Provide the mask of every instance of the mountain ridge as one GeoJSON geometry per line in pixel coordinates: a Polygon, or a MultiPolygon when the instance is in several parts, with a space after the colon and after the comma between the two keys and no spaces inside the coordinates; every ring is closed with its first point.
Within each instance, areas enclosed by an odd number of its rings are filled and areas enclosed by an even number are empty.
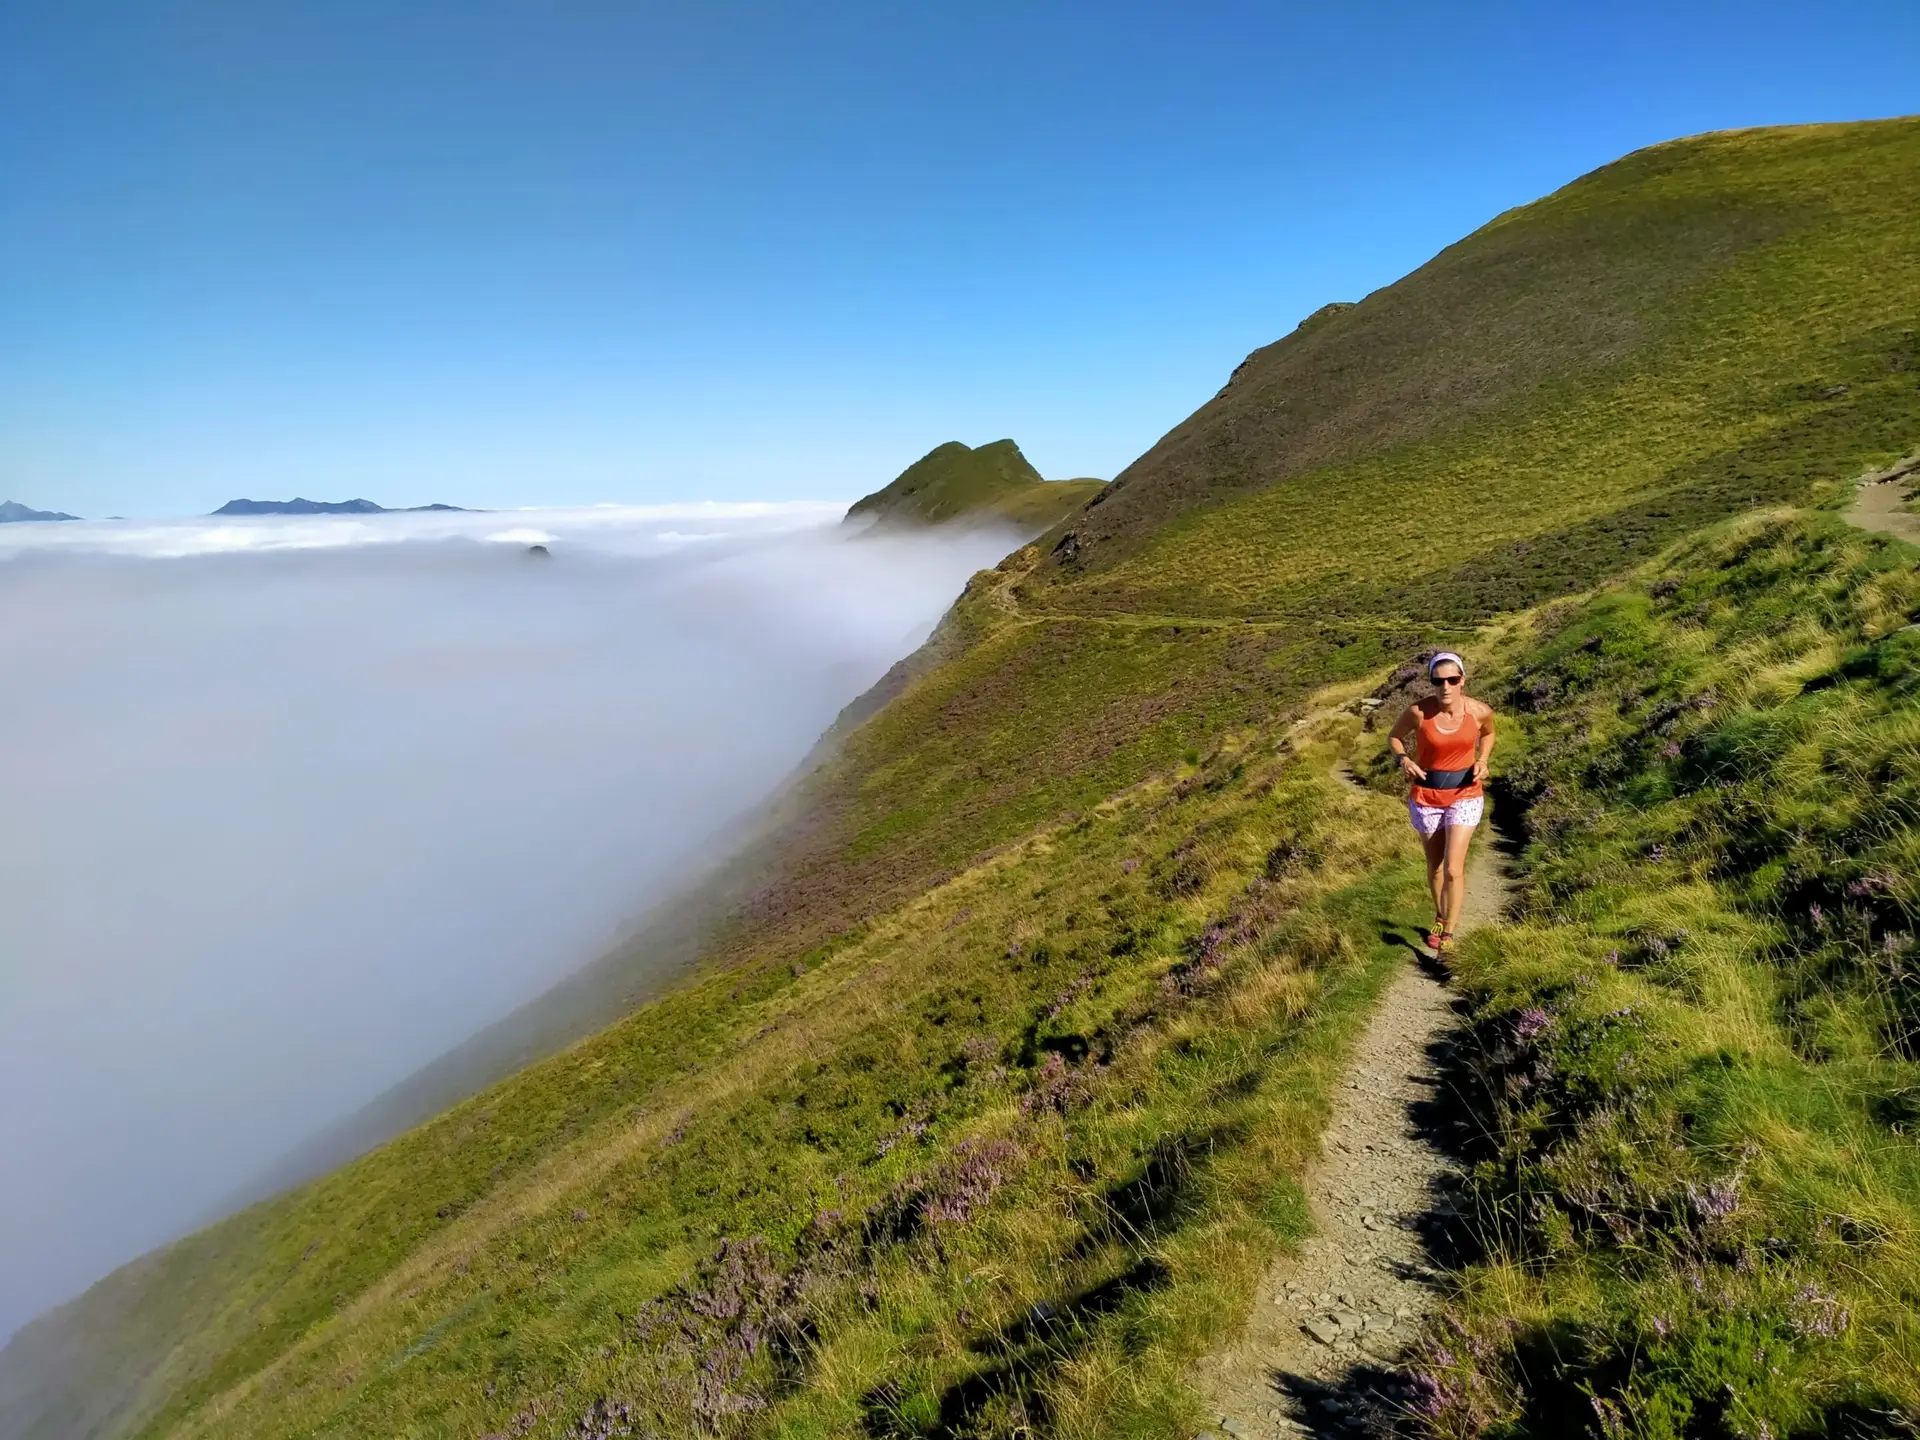
{"type": "Polygon", "coordinates": [[[81,517],[62,512],[37,510],[15,501],[0,502],[0,523],[12,523],[74,521],[81,517]]]}
{"type": "Polygon", "coordinates": [[[211,514],[217,516],[362,514],[410,513],[441,511],[467,513],[462,507],[439,503],[393,509],[362,498],[335,502],[313,501],[299,496],[287,501],[256,500],[240,498],[227,502],[211,514]]]}
{"type": "Polygon", "coordinates": [[[1044,531],[1097,491],[1103,482],[1086,479],[1046,481],[1010,438],[976,447],[952,440],[934,448],[884,487],[856,501],[847,512],[844,524],[863,524],[885,529],[962,524],[1004,524],[1034,533],[1044,531]]]}

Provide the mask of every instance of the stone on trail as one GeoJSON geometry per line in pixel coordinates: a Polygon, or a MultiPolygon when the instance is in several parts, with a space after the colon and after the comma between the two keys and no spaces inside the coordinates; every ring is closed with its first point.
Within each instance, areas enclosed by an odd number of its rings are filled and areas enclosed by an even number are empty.
{"type": "Polygon", "coordinates": [[[1339,1338],[1340,1332],[1338,1326],[1326,1320],[1316,1318],[1305,1323],[1303,1329],[1313,1339],[1322,1345],[1331,1346],[1339,1338]]]}

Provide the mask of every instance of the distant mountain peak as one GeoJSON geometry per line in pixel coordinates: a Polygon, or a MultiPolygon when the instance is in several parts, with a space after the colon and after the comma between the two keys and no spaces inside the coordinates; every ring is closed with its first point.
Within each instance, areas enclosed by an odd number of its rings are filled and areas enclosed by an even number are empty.
{"type": "Polygon", "coordinates": [[[954,440],[941,444],[906,469],[888,485],[856,502],[848,511],[847,522],[866,522],[889,527],[916,527],[964,521],[1009,523],[1037,532],[1049,527],[1102,486],[1098,481],[1047,481],[1036,471],[1012,439],[1002,439],[975,448],[954,440]]]}
{"type": "Polygon", "coordinates": [[[0,502],[0,523],[67,521],[77,520],[81,517],[62,512],[37,510],[15,501],[0,502]]]}
{"type": "Polygon", "coordinates": [[[212,513],[217,516],[359,514],[404,513],[427,511],[463,511],[463,507],[437,503],[394,510],[363,498],[332,502],[308,500],[302,496],[287,501],[242,499],[231,500],[212,513]]]}

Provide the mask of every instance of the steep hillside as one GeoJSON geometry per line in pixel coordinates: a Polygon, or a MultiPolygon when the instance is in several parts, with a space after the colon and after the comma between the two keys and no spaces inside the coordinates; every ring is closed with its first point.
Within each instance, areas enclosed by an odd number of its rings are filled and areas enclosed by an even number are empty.
{"type": "Polygon", "coordinates": [[[1162,610],[1271,618],[1327,614],[1470,620],[1588,583],[1719,513],[1805,495],[1807,458],[1859,446],[1902,453],[1917,350],[1913,321],[1916,252],[1897,197],[1913,193],[1914,122],[1734,132],[1659,145],[1580,179],[1546,200],[1502,216],[1403,280],[1248,357],[1225,388],[1096,496],[1027,591],[1032,602],[1081,614],[1162,610]]]}
{"type": "Polygon", "coordinates": [[[846,518],[849,523],[904,527],[957,523],[1001,523],[1030,534],[1047,529],[1097,492],[1103,483],[1095,480],[1044,481],[1010,438],[971,448],[957,441],[942,444],[913,464],[888,485],[854,503],[846,518]]]}
{"type": "MultiPolygon", "coordinates": [[[[1559,345],[1532,368],[1578,370],[1577,382],[1509,389],[1460,416],[1444,388],[1428,407],[1433,433],[1415,444],[1396,421],[1366,458],[1291,473],[1290,431],[1270,435],[1270,485],[1225,499],[1213,482],[1262,406],[1220,412],[1219,396],[1043,542],[1041,564],[1012,559],[978,605],[963,605],[934,646],[945,659],[847,740],[840,767],[816,777],[813,822],[755,908],[751,932],[805,942],[1061,811],[1088,804],[1231,727],[1284,714],[1320,683],[1367,674],[1431,640],[1461,640],[1486,618],[1584,588],[1695,528],[1751,505],[1806,502],[1819,486],[1911,449],[1920,380],[1920,252],[1905,207],[1920,178],[1920,122],[1715,135],[1655,148],[1500,219],[1447,252],[1456,266],[1486,255],[1486,287],[1448,290],[1420,307],[1429,334],[1484,337],[1478,349],[1447,352],[1450,371],[1499,369],[1506,355],[1501,318],[1522,300],[1498,280],[1532,275],[1521,240],[1610,262],[1621,247],[1600,243],[1679,189],[1705,214],[1763,214],[1786,228],[1705,269],[1689,270],[1690,242],[1675,261],[1692,278],[1638,289],[1638,336],[1593,363],[1581,296],[1619,308],[1617,286],[1569,284],[1568,313],[1528,328],[1559,345]],[[1159,527],[1100,540],[1098,529],[1130,488],[1161,499],[1159,527]]],[[[1353,327],[1404,287],[1425,288],[1431,267],[1295,337],[1325,347],[1317,364],[1366,397],[1370,370],[1386,363],[1353,327]]],[[[1670,232],[1654,229],[1628,249],[1638,255],[1670,232]]]]}
{"type": "Polygon", "coordinates": [[[1741,511],[1824,506],[1920,441],[1920,122],[1702,136],[1635,155],[1488,225],[1394,287],[1322,316],[1248,361],[1223,392],[1050,535],[974,579],[928,647],[847,717],[681,988],[341,1170],[133,1265],[22,1335],[0,1359],[0,1435],[1164,1435],[1198,1421],[1185,1367],[1240,1317],[1267,1260],[1305,1225],[1299,1186],[1347,1040],[1403,948],[1418,883],[1394,801],[1353,784],[1379,746],[1342,707],[1435,639],[1495,657],[1534,746],[1515,749],[1510,805],[1528,809],[1528,923],[1475,942],[1461,970],[1484,1019],[1487,1153],[1475,1180],[1492,1216],[1452,1317],[1471,1347],[1433,1335],[1408,1421],[1447,1435],[1495,1424],[1561,1431],[1590,1395],[1682,1434],[1834,1433],[1841,1417],[1913,1406],[1886,1368],[1911,1359],[1913,1176],[1891,1147],[1915,1066],[1901,1047],[1899,981],[1870,948],[1914,929],[1910,895],[1869,878],[1911,860],[1912,807],[1874,807],[1875,777],[1900,774],[1914,713],[1894,635],[1913,621],[1912,550],[1833,538],[1832,521],[1798,516],[1756,532],[1741,511]],[[1797,1180],[1742,1151],[1783,1137],[1844,1197],[1841,1242],[1869,1244],[1887,1293],[1862,1299],[1826,1235],[1787,1226],[1797,1180]],[[1713,1368],[1751,1329],[1814,1399],[1788,1403],[1767,1367],[1713,1368]],[[1593,1167],[1616,1139],[1646,1162],[1631,1196],[1593,1190],[1593,1167]],[[1678,1335],[1657,1370],[1622,1364],[1656,1314],[1678,1335]],[[1704,1289],[1636,1321],[1634,1306],[1699,1272],[1704,1289]],[[1818,1103],[1868,1078],[1892,1109],[1818,1103]],[[1616,1043],[1624,1004],[1666,1038],[1616,1043]],[[1609,1065],[1629,1048],[1659,1074],[1644,1085],[1609,1065]],[[1733,1173],[1749,1211],[1714,1200],[1733,1173]],[[1640,565],[1627,590],[1585,598],[1640,565]]]}
{"type": "Polygon", "coordinates": [[[1474,937],[1457,964],[1474,1016],[1452,1064],[1470,1185],[1463,1274],[1452,1315],[1414,1362],[1421,1407],[1439,1433],[1560,1433],[1597,1422],[1601,1435],[1911,1435],[1920,1402],[1920,991],[1915,972],[1920,874],[1920,550],[1852,532],[1831,519],[1776,515],[1682,547],[1669,563],[1581,606],[1549,610],[1515,636],[1498,697],[1516,724],[1501,801],[1525,838],[1519,920],[1474,937]]]}

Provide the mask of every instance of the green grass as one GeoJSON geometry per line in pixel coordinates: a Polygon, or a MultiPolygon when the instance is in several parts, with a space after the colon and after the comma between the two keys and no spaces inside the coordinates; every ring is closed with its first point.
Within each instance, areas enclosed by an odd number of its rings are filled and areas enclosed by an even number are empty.
{"type": "Polygon", "coordinates": [[[912,527],[960,522],[998,522],[1030,535],[1045,530],[1100,490],[1105,482],[1089,479],[1047,482],[1036,472],[1012,440],[1004,439],[975,448],[951,441],[936,447],[882,489],[860,499],[848,511],[847,521],[871,522],[886,527],[912,527]]]}
{"type": "Polygon", "coordinates": [[[1633,584],[1547,618],[1517,640],[1504,687],[1510,725],[1505,798],[1525,815],[1522,922],[1469,941],[1457,967],[1475,1014],[1455,1086],[1469,1100],[1480,1262],[1467,1272],[1455,1314],[1425,1353],[1427,1394],[1439,1434],[1542,1433],[1571,1425],[1642,1437],[1890,1434],[1920,1417],[1920,959],[1920,552],[1819,519],[1777,517],[1693,544],[1633,584]]]}
{"type": "Polygon", "coordinates": [[[1651,1433],[1738,1432],[1700,1387],[1749,1382],[1775,1434],[1839,1430],[1845,1406],[1909,1403],[1882,1371],[1911,1354],[1911,1190],[1901,1190],[1908,1058],[1888,1045],[1907,990],[1852,949],[1856,881],[1920,871],[1886,758],[1904,720],[1911,559],[1811,519],[1690,542],[1754,507],[1838,504],[1849,478],[1920,440],[1920,123],[1899,121],[1706,137],[1647,150],[1497,220],[1403,281],[1254,355],[1224,391],[1049,537],[974,578],[933,641],[850,712],[718,892],[728,914],[678,988],[349,1165],[137,1263],[25,1333],[0,1359],[0,1435],[562,1435],[614,1404],[685,1434],[701,1413],[722,1433],[811,1435],[1166,1434],[1193,1420],[1183,1367],[1232,1325],[1267,1259],[1301,1224],[1298,1174],[1315,1147],[1329,1080],[1393,953],[1379,938],[1415,885],[1392,803],[1329,778],[1327,749],[1295,757],[1287,723],[1329,685],[1364,688],[1424,643],[1502,647],[1519,725],[1501,751],[1529,820],[1528,919],[1463,956],[1486,1044],[1488,1254],[1463,1287],[1440,1431],[1597,1423],[1583,1386],[1651,1433]],[[1645,1217],[1730,1172],[1753,1137],[1737,1215],[1774,1228],[1705,1253],[1728,1304],[1683,1312],[1667,1302],[1683,1240],[1645,1217]],[[1556,1079],[1509,1098],[1499,1040],[1529,1007],[1553,1008],[1556,1079]],[[1631,1174],[1647,1260],[1559,1202],[1616,1170],[1631,1174]],[[1791,1188],[1835,1207],[1837,1246],[1868,1246],[1877,1299],[1784,1220],[1791,1188]],[[1515,618],[1689,543],[1672,578],[1515,618]],[[1802,1335],[1821,1311],[1768,1290],[1805,1275],[1849,1305],[1845,1336],[1802,1335]],[[1705,1357],[1780,1351],[1782,1323],[1798,1338],[1778,1380],[1705,1357]],[[1655,1314],[1689,1338],[1661,1349],[1642,1332],[1655,1314]],[[1655,708],[1711,683],[1715,709],[1655,708]]]}

